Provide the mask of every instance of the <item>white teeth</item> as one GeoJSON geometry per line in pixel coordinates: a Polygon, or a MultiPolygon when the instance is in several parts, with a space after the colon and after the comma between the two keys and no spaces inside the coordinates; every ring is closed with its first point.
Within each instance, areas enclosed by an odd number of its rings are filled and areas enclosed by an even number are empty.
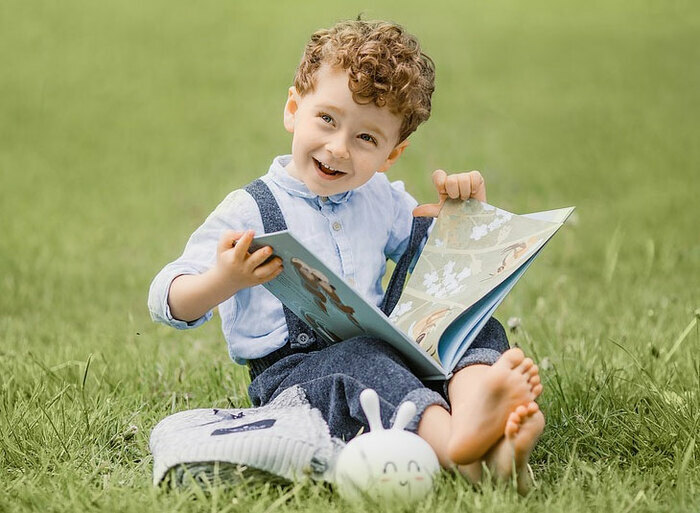
{"type": "Polygon", "coordinates": [[[341,172],[342,174],[342,171],[333,168],[327,165],[321,161],[317,161],[323,167],[331,171],[332,172],[341,172]]]}

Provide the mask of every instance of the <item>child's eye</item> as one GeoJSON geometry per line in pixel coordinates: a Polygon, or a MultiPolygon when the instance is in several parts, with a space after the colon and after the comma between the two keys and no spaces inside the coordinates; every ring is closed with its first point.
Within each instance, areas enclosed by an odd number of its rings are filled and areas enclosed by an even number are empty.
{"type": "Polygon", "coordinates": [[[361,134],[360,133],[359,137],[361,140],[375,144],[376,144],[376,139],[370,135],[365,133],[361,134]]]}
{"type": "Polygon", "coordinates": [[[333,122],[333,118],[329,115],[324,113],[320,113],[319,116],[325,123],[330,124],[333,122]]]}

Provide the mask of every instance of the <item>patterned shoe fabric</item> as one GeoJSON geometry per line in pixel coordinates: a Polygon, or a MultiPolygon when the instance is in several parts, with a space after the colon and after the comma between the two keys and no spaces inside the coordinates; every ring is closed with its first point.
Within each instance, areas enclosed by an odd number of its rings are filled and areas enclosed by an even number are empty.
{"type": "Polygon", "coordinates": [[[328,428],[319,411],[310,407],[302,389],[293,386],[264,407],[244,409],[197,409],[176,413],[162,420],[152,431],[149,444],[154,459],[153,480],[156,486],[168,475],[168,482],[179,485],[191,478],[196,482],[215,478],[236,481],[249,476],[273,478],[292,481],[309,478],[322,481],[331,481],[335,462],[344,443],[330,436],[328,428]]]}

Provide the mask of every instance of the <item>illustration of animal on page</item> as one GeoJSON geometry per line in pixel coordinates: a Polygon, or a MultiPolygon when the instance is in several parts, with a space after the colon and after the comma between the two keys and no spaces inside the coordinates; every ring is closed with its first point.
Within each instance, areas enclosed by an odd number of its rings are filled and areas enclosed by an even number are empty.
{"type": "Polygon", "coordinates": [[[413,323],[409,328],[408,335],[416,341],[421,347],[427,351],[430,356],[436,357],[438,348],[435,340],[431,343],[425,340],[428,335],[433,332],[440,322],[452,309],[448,307],[443,308],[439,308],[413,323]]]}
{"type": "Polygon", "coordinates": [[[522,258],[531,254],[535,248],[539,246],[541,239],[533,236],[525,241],[519,241],[504,248],[501,253],[503,257],[495,271],[496,272],[490,273],[490,277],[496,276],[520,264],[522,258]]]}
{"type": "Polygon", "coordinates": [[[354,316],[355,312],[353,308],[343,303],[339,297],[335,288],[324,274],[308,265],[299,258],[293,257],[291,261],[304,287],[314,297],[314,302],[320,311],[328,315],[328,306],[333,306],[347,317],[347,319],[359,328],[362,329],[358,321],[354,316]],[[327,303],[330,299],[330,305],[327,303]]]}

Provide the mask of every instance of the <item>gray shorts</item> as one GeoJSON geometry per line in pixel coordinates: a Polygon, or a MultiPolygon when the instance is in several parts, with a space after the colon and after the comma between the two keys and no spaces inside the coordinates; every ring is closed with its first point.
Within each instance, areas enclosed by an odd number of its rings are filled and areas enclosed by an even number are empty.
{"type": "MultiPolygon", "coordinates": [[[[249,394],[254,407],[266,404],[288,388],[296,385],[303,389],[312,407],[319,409],[328,424],[332,436],[347,440],[351,439],[363,428],[368,430],[368,424],[360,404],[359,395],[366,388],[373,388],[379,394],[382,423],[388,428],[393,422],[395,413],[402,402],[410,400],[416,404],[416,414],[407,429],[416,431],[422,414],[429,405],[438,404],[449,411],[446,393],[446,382],[423,382],[412,373],[397,351],[383,341],[368,337],[355,337],[320,349],[288,354],[255,375],[249,387],[249,394]]],[[[470,365],[479,364],[493,364],[509,347],[505,331],[498,321],[491,318],[454,369],[455,372],[470,365]]]]}

